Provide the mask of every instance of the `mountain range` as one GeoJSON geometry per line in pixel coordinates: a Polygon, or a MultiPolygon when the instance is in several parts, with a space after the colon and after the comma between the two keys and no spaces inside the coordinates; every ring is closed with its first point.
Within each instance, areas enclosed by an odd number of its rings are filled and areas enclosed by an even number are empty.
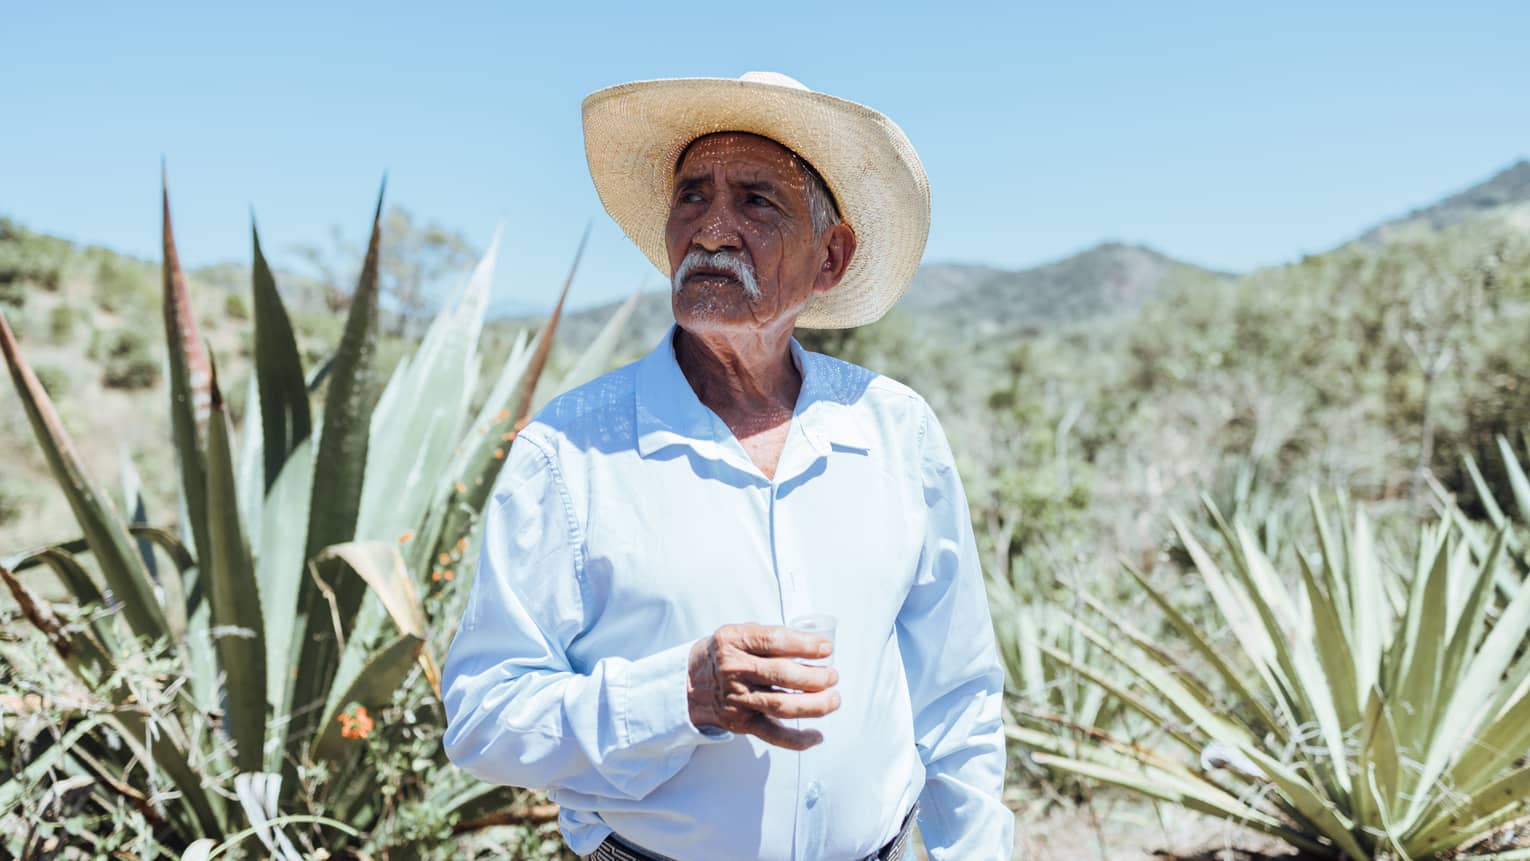
{"type": "MultiPolygon", "coordinates": [[[[1208,270],[1140,245],[1111,242],[1098,245],[1057,261],[1017,271],[957,263],[926,263],[920,267],[908,291],[897,305],[916,327],[981,335],[1023,335],[1047,327],[1128,315],[1186,278],[1232,278],[1232,274],[1208,270]]],[[[1484,181],[1366,230],[1355,241],[1372,246],[1412,232],[1436,230],[1475,218],[1497,213],[1530,226],[1530,160],[1521,159],[1484,181]]],[[[672,321],[667,292],[642,293],[623,340],[626,348],[650,347],[672,321]]],[[[593,335],[620,303],[613,303],[570,313],[562,324],[571,344],[593,335]]],[[[524,317],[513,322],[534,323],[540,318],[524,317]]]]}

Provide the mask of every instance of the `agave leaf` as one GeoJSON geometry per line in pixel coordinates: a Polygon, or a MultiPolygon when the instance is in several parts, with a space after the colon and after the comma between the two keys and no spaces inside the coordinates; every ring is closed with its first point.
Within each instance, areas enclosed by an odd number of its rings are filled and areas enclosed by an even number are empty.
{"type": "Polygon", "coordinates": [[[1507,439],[1500,435],[1496,439],[1510,487],[1521,517],[1524,522],[1530,523],[1530,478],[1521,466],[1507,439]]]}
{"type": "Polygon", "coordinates": [[[596,377],[606,369],[619,342],[622,333],[636,309],[641,294],[634,292],[611,316],[585,350],[553,388],[543,390],[535,400],[532,415],[555,395],[573,389],[596,377]]]}
{"type": "MultiPolygon", "coordinates": [[[[377,395],[372,381],[378,334],[378,272],[381,236],[380,219],[384,194],[380,191],[374,218],[369,246],[331,374],[319,440],[304,557],[313,558],[325,547],[353,540],[366,467],[371,416],[377,395]]],[[[334,638],[332,618],[338,618],[341,628],[351,624],[365,589],[363,583],[347,584],[334,597],[333,607],[308,577],[300,581],[291,657],[302,670],[292,680],[292,693],[286,697],[294,718],[288,723],[288,746],[312,733],[312,722],[296,717],[322,701],[333,680],[340,648],[334,638]]],[[[298,781],[294,771],[284,770],[284,792],[295,792],[298,781]]]]}
{"type": "Polygon", "coordinates": [[[379,194],[367,254],[333,366],[331,382],[328,388],[317,459],[314,492],[325,504],[311,507],[305,557],[311,558],[325,547],[352,539],[359,505],[368,449],[370,422],[377,394],[373,378],[378,332],[378,272],[381,236],[380,218],[383,196],[379,194]]]}
{"type": "Polygon", "coordinates": [[[1162,665],[1156,656],[1150,653],[1145,660],[1128,653],[1102,634],[1075,618],[1074,625],[1077,631],[1129,673],[1140,680],[1176,712],[1208,736],[1240,750],[1254,747],[1257,743],[1247,730],[1218,713],[1218,704],[1180,682],[1172,668],[1162,665]]]}
{"type": "MultiPolygon", "coordinates": [[[[426,614],[405,565],[404,559],[396,543],[383,541],[349,543],[328,548],[317,558],[317,562],[340,560],[370,587],[369,596],[377,599],[399,631],[425,640],[427,636],[426,614]]],[[[421,647],[418,661],[438,698],[441,692],[438,666],[426,645],[421,647]]]]}
{"type": "MultiPolygon", "coordinates": [[[[142,493],[142,482],[127,443],[123,441],[120,447],[121,480],[123,492],[124,514],[130,527],[148,524],[146,507],[142,493]]],[[[151,544],[145,539],[139,538],[137,544],[140,555],[152,579],[157,579],[157,564],[154,558],[151,544]]]]}
{"type": "Polygon", "coordinates": [[[236,794],[242,809],[257,837],[272,857],[285,861],[302,861],[302,857],[285,833],[273,824],[280,818],[279,801],[280,775],[269,773],[237,774],[234,780],[236,794]]]}
{"type": "Polygon", "coordinates": [[[1401,657],[1395,690],[1400,702],[1416,704],[1417,708],[1399,715],[1396,722],[1400,742],[1405,755],[1422,759],[1433,723],[1428,705],[1436,703],[1441,659],[1445,648],[1447,593],[1449,586],[1451,548],[1445,544],[1435,546],[1433,561],[1424,577],[1414,585],[1410,602],[1407,635],[1401,657]]]}
{"type": "Polygon", "coordinates": [[[312,434],[310,407],[301,359],[288,315],[276,286],[274,277],[262,253],[257,229],[252,218],[253,269],[252,287],[255,334],[254,338],[255,370],[259,385],[264,464],[264,486],[267,493],[276,482],[288,458],[312,434]]]}
{"type": "Polygon", "coordinates": [[[367,470],[356,534],[363,538],[395,538],[417,528],[430,505],[439,503],[446,490],[442,477],[447,474],[454,443],[460,438],[475,386],[478,367],[477,345],[481,334],[498,251],[499,232],[476,267],[457,301],[444,307],[433,320],[418,350],[397,367],[372,416],[367,470]]]}
{"type": "Polygon", "coordinates": [[[213,631],[225,680],[226,725],[236,745],[235,763],[242,772],[259,772],[262,767],[267,712],[265,631],[255,571],[240,521],[229,438],[230,430],[215,372],[211,384],[211,412],[208,430],[207,459],[210,555],[206,573],[213,631]]]}
{"type": "Polygon", "coordinates": [[[1341,724],[1329,686],[1323,677],[1320,662],[1315,653],[1309,623],[1304,623],[1289,594],[1256,541],[1243,524],[1237,526],[1238,544],[1232,548],[1241,563],[1235,570],[1242,571],[1248,601],[1265,627],[1273,647],[1280,678],[1288,685],[1288,694],[1301,718],[1300,725],[1316,724],[1329,750],[1330,758],[1315,760],[1328,792],[1342,799],[1350,790],[1349,772],[1340,765],[1346,758],[1343,736],[1347,727],[1341,724]]]}
{"type": "Polygon", "coordinates": [[[474,522],[483,510],[509,447],[529,416],[532,401],[556,332],[568,293],[578,268],[589,234],[587,226],[551,317],[538,334],[523,368],[516,378],[509,401],[501,405],[491,401],[485,405],[485,412],[493,416],[489,421],[476,423],[460,446],[464,451],[439,519],[425,524],[421,531],[428,540],[420,545],[415,558],[428,565],[429,561],[460,552],[466,544],[474,522]]]}
{"type": "Polygon", "coordinates": [[[163,316],[167,342],[171,423],[185,504],[185,512],[199,560],[208,550],[204,437],[209,414],[211,366],[195,321],[184,274],[180,265],[171,222],[167,182],[162,175],[163,241],[163,316]]]}
{"type": "Polygon", "coordinates": [[[55,480],[66,497],[109,588],[122,605],[122,612],[134,633],[152,642],[170,636],[169,626],[154,591],[153,582],[126,527],[115,508],[85,472],[48,396],[24,359],[4,315],[0,313],[0,346],[36,437],[43,450],[55,480]]]}
{"type": "MultiPolygon", "coordinates": [[[[1452,698],[1443,706],[1444,710],[1430,744],[1426,747],[1427,755],[1415,786],[1433,786],[1454,754],[1488,716],[1482,712],[1482,704],[1491,701],[1505,671],[1530,632],[1530,578],[1526,579],[1468,664],[1452,698]]],[[[1427,793],[1418,793],[1410,806],[1407,821],[1414,821],[1422,808],[1430,799],[1427,793]]]]}
{"type": "Polygon", "coordinates": [[[1460,806],[1444,813],[1418,831],[1413,844],[1414,854],[1420,856],[1455,846],[1465,839],[1480,835],[1505,820],[1523,817],[1525,804],[1530,798],[1530,764],[1505,775],[1472,795],[1460,806]]]}
{"type": "MultiPolygon", "coordinates": [[[[1468,590],[1463,598],[1453,601],[1446,615],[1453,623],[1451,637],[1445,648],[1441,664],[1440,683],[1438,696],[1441,701],[1448,701],[1454,694],[1464,664],[1472,649],[1479,643],[1487,625],[1489,607],[1493,593],[1494,573],[1506,545],[1507,531],[1499,529],[1492,544],[1479,565],[1472,565],[1466,545],[1460,547],[1460,558],[1452,559],[1453,579],[1465,583],[1468,590]]],[[[1431,732],[1438,727],[1431,725],[1431,732]]],[[[1442,713],[1436,710],[1436,718],[1442,713]]]]}
{"type": "Polygon", "coordinates": [[[1294,769],[1256,748],[1251,747],[1242,751],[1253,761],[1297,812],[1354,861],[1370,861],[1371,856],[1360,847],[1353,834],[1354,823],[1339,812],[1334,802],[1325,796],[1321,789],[1301,777],[1294,769]]]}
{"type": "Polygon", "coordinates": [[[1051,660],[1077,673],[1103,690],[1125,706],[1144,716],[1156,727],[1160,727],[1188,750],[1196,750],[1199,746],[1197,740],[1180,728],[1185,720],[1183,713],[1171,705],[1166,709],[1155,705],[1096,669],[1048,645],[1041,645],[1040,650],[1051,660]]]}
{"type": "Polygon", "coordinates": [[[1346,627],[1340,620],[1341,610],[1331,595],[1320,585],[1319,578],[1300,554],[1296,554],[1308,600],[1314,619],[1313,630],[1316,644],[1315,655],[1331,691],[1330,697],[1339,722],[1344,729],[1356,726],[1362,719],[1362,709],[1355,669],[1354,651],[1346,635],[1346,627]]]}
{"type": "Polygon", "coordinates": [[[512,412],[518,425],[530,417],[535,392],[551,348],[569,290],[585,249],[591,227],[587,225],[579,244],[569,273],[550,318],[540,334],[527,374],[523,376],[513,403],[512,412]]]}
{"type": "Polygon", "coordinates": [[[339,761],[346,753],[340,718],[341,711],[354,703],[375,712],[391,704],[393,695],[419,658],[424,642],[421,637],[406,633],[396,637],[372,655],[362,668],[349,678],[338,678],[324,710],[320,731],[313,740],[311,755],[316,760],[339,761]]]}
{"type": "MultiPolygon", "coordinates": [[[[290,707],[287,697],[295,674],[300,670],[291,653],[298,594],[305,570],[302,541],[298,539],[308,521],[313,478],[313,442],[311,438],[303,441],[288,457],[278,478],[266,495],[262,513],[261,539],[255,562],[262,612],[266,627],[267,693],[278,726],[288,721],[290,707]]],[[[269,752],[267,771],[280,768],[283,750],[274,746],[269,752]]]]}
{"type": "Polygon", "coordinates": [[[1244,674],[1234,671],[1218,649],[1214,648],[1201,634],[1197,627],[1181,614],[1167,598],[1151,585],[1145,575],[1129,565],[1124,568],[1160,610],[1170,624],[1212,668],[1235,695],[1238,701],[1255,710],[1259,721],[1256,729],[1262,733],[1272,733],[1283,742],[1289,737],[1289,729],[1277,720],[1262,698],[1255,695],[1244,682],[1244,674]]]}
{"type": "MultiPolygon", "coordinates": [[[[1033,758],[1046,767],[1068,772],[1213,816],[1240,823],[1279,837],[1297,847],[1314,852],[1331,852],[1331,848],[1302,836],[1271,816],[1245,803],[1209,782],[1189,780],[1153,770],[1131,771],[1045,753],[1035,753],[1033,758]]],[[[1360,861],[1367,856],[1352,856],[1360,861]]]]}
{"type": "Polygon", "coordinates": [[[247,538],[252,547],[261,546],[261,513],[267,489],[263,474],[264,449],[258,377],[252,372],[246,380],[245,410],[239,433],[239,449],[236,460],[236,481],[239,491],[240,518],[247,531],[247,538]]]}
{"type": "Polygon", "coordinates": [[[1275,656],[1275,645],[1268,630],[1261,624],[1247,597],[1235,587],[1208,553],[1178,518],[1170,518],[1176,533],[1192,559],[1216,605],[1242,649],[1271,692],[1288,725],[1294,727],[1305,723],[1290,694],[1290,685],[1284,677],[1275,656]]]}

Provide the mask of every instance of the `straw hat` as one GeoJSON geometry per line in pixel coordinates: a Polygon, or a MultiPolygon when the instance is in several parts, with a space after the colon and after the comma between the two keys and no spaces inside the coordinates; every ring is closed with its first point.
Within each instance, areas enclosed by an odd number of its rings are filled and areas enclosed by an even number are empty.
{"type": "Polygon", "coordinates": [[[845,222],[855,230],[858,246],[841,283],[827,293],[815,294],[797,320],[798,326],[829,329],[853,327],[875,321],[896,303],[911,282],[926,242],[930,218],[929,183],[918,157],[903,131],[884,115],[861,105],[807,89],[802,83],[780,73],[748,72],[739,79],[673,79],[633,82],[597,91],[583,101],[585,144],[591,175],[606,211],[665,276],[671,274],[664,234],[677,159],[688,144],[702,135],[728,131],[753,133],[776,141],[805,159],[824,178],[845,222]]]}

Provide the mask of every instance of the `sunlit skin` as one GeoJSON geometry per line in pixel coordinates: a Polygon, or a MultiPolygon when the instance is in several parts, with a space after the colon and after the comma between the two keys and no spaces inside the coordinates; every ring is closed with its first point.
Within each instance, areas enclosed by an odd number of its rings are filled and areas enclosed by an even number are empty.
{"type": "Polygon", "coordinates": [[[665,234],[672,273],[692,249],[739,254],[753,265],[761,296],[752,300],[732,275],[701,267],[675,288],[671,302],[677,322],[676,359],[701,401],[726,423],[764,476],[773,477],[788,431],[802,380],[790,358],[789,345],[797,317],[815,293],[826,292],[840,283],[857,247],[853,229],[841,222],[814,238],[809,211],[806,172],[789,150],[769,139],[745,133],[721,133],[702,137],[689,148],[677,172],[665,234]]]}

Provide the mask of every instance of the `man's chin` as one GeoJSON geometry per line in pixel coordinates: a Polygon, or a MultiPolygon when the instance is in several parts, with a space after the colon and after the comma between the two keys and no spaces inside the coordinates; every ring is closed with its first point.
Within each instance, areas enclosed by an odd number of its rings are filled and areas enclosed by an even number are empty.
{"type": "Polygon", "coordinates": [[[685,286],[672,294],[672,308],[676,321],[681,327],[691,331],[720,328],[754,327],[758,325],[755,308],[742,291],[696,290],[685,286]]]}

